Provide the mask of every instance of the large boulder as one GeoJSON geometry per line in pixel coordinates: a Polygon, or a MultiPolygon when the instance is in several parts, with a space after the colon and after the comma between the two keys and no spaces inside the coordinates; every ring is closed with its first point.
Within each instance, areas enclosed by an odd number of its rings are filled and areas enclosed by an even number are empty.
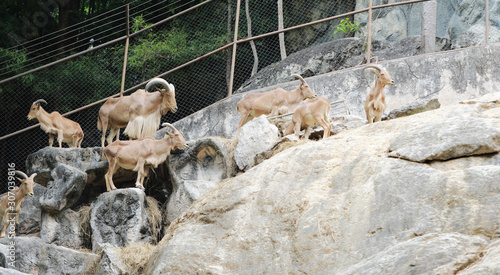
{"type": "MultiPolygon", "coordinates": [[[[15,251],[14,268],[19,271],[31,274],[94,274],[94,270],[100,257],[96,254],[81,252],[52,244],[45,243],[42,239],[34,237],[16,237],[14,246],[10,245],[11,240],[5,238],[0,240],[0,254],[4,254],[4,250],[9,250],[9,246],[15,251]]],[[[12,263],[11,259],[7,259],[7,263],[12,263]]]]}
{"type": "Polygon", "coordinates": [[[40,197],[40,204],[43,209],[49,212],[57,213],[72,206],[79,200],[82,193],[85,188],[87,181],[87,174],[80,170],[71,166],[64,164],[58,164],[51,172],[52,181],[47,183],[47,188],[42,197],[40,197]]]}
{"type": "Polygon", "coordinates": [[[148,218],[146,210],[147,205],[145,192],[137,188],[128,188],[126,189],[120,189],[104,193],[97,198],[91,205],[91,214],[90,224],[92,231],[92,245],[93,251],[99,251],[101,245],[105,243],[118,246],[126,246],[138,242],[149,242],[151,239],[151,231],[149,227],[148,218]]]}
{"type": "Polygon", "coordinates": [[[38,174],[37,179],[41,185],[46,185],[51,179],[51,172],[62,163],[82,171],[86,173],[88,183],[93,183],[98,179],[102,179],[107,170],[108,164],[106,160],[102,156],[102,150],[100,147],[86,148],[64,148],[48,147],[48,146],[28,156],[26,161],[28,174],[34,173],[38,174]]]}
{"type": "Polygon", "coordinates": [[[56,214],[44,211],[42,215],[42,225],[40,233],[40,238],[46,242],[74,249],[80,249],[82,245],[82,241],[80,234],[79,213],[67,208],[66,210],[56,214]]]}
{"type": "Polygon", "coordinates": [[[226,139],[214,137],[208,137],[195,140],[190,142],[190,147],[182,154],[171,154],[168,160],[168,169],[172,184],[172,192],[166,205],[164,224],[168,225],[186,210],[190,207],[191,204],[213,188],[217,186],[225,179],[236,175],[237,167],[234,158],[234,152],[237,140],[233,139],[226,139]]]}
{"type": "Polygon", "coordinates": [[[259,116],[261,117],[255,118],[247,123],[242,127],[234,155],[234,157],[239,169],[246,171],[253,167],[255,163],[255,156],[265,151],[274,145],[279,139],[279,132],[277,127],[269,122],[266,116],[259,116]]]}
{"type": "MultiPolygon", "coordinates": [[[[147,267],[146,274],[186,273],[276,273],[343,274],[377,272],[381,267],[399,274],[454,274],[466,269],[498,273],[498,253],[494,241],[500,234],[500,193],[497,185],[500,174],[500,149],[478,155],[473,150],[449,160],[437,160],[422,163],[388,156],[390,146],[401,134],[423,125],[435,125],[435,132],[449,132],[458,128],[461,134],[467,127],[481,141],[485,132],[477,132],[477,127],[469,122],[474,118],[500,120],[500,104],[487,104],[478,103],[453,105],[414,115],[359,127],[316,142],[308,142],[281,152],[237,177],[229,179],[193,203],[191,207],[170,225],[147,267]],[[432,123],[445,120],[450,123],[432,123]]],[[[497,123],[489,122],[487,126],[492,130],[500,128],[497,123]]],[[[460,143],[458,138],[449,141],[460,143]]],[[[449,149],[442,147],[443,152],[449,149]]]]}

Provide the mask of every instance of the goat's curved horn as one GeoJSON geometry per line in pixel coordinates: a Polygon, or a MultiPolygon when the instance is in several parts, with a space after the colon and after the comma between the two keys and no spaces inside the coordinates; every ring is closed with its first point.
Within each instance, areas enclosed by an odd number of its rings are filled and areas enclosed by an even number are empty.
{"type": "Polygon", "coordinates": [[[40,99],[36,100],[36,101],[31,104],[33,105],[41,103],[40,102],[45,104],[49,104],[43,99],[40,99]]]}
{"type": "Polygon", "coordinates": [[[306,84],[306,82],[301,76],[297,74],[293,74],[292,76],[299,79],[302,83],[302,84],[306,84]]]}
{"type": "Polygon", "coordinates": [[[175,89],[173,85],[169,83],[165,80],[161,78],[153,78],[153,79],[149,81],[146,85],[145,90],[148,91],[148,90],[152,85],[159,84],[163,85],[166,89],[170,91],[174,91],[174,89],[175,89]]]}
{"type": "Polygon", "coordinates": [[[14,170],[15,174],[17,174],[24,178],[24,179],[28,179],[28,177],[24,172],[16,170],[15,172],[14,170]]]}
{"type": "Polygon", "coordinates": [[[36,177],[37,173],[32,173],[34,174],[30,175],[30,178],[33,179],[36,177]]]}
{"type": "Polygon", "coordinates": [[[369,65],[365,67],[364,66],[363,70],[369,69],[369,68],[377,70],[379,72],[383,69],[379,66],[375,65],[369,65]]]}
{"type": "Polygon", "coordinates": [[[177,131],[177,130],[172,124],[168,123],[163,123],[162,126],[164,127],[168,127],[172,129],[172,131],[177,131]]]}

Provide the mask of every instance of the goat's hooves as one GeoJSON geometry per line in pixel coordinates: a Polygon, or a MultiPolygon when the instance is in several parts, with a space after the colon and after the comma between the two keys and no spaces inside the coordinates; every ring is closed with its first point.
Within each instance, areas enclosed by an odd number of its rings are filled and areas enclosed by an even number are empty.
{"type": "Polygon", "coordinates": [[[144,192],[145,192],[145,188],[142,186],[140,185],[135,187],[143,191],[144,192]]]}

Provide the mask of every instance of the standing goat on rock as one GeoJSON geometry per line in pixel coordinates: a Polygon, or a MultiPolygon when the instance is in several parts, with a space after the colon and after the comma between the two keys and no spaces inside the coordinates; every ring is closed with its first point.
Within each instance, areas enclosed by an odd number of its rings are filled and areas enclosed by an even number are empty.
{"type": "Polygon", "coordinates": [[[175,96],[175,90],[174,86],[163,79],[159,78],[155,78],[148,82],[144,90],[140,89],[128,96],[108,99],[99,111],[98,123],[97,128],[102,131],[101,145],[104,149],[105,139],[109,145],[115,136],[119,139],[119,129],[125,127],[124,133],[131,138],[136,139],[148,136],[153,136],[159,127],[161,120],[161,116],[166,114],[169,110],[174,114],[177,110],[177,106],[175,96]],[[146,91],[154,84],[162,84],[165,89],[157,89],[157,91],[150,93],[146,91]],[[106,137],[106,129],[111,129],[107,138],[106,137]]]}
{"type": "Polygon", "coordinates": [[[388,72],[384,69],[379,66],[375,65],[368,65],[362,70],[369,69],[373,69],[371,70],[376,76],[375,83],[370,92],[365,103],[365,110],[367,119],[369,124],[380,121],[382,117],[386,107],[385,94],[383,90],[386,85],[393,86],[394,82],[388,72]]]}
{"type": "Polygon", "coordinates": [[[40,99],[34,102],[33,102],[28,116],[28,120],[37,119],[40,123],[42,130],[49,134],[49,146],[52,146],[55,136],[57,136],[57,140],[59,144],[59,148],[62,148],[62,142],[67,143],[69,147],[75,147],[80,148],[84,135],[81,127],[78,123],[64,117],[60,113],[56,111],[49,114],[41,107],[41,103],[47,104],[46,100],[40,99]]]}
{"type": "Polygon", "coordinates": [[[21,185],[12,191],[9,191],[3,198],[0,202],[0,223],[3,219],[3,227],[0,233],[0,238],[5,237],[6,229],[10,224],[14,226],[19,223],[19,217],[22,205],[24,201],[25,196],[33,197],[34,193],[33,188],[34,182],[34,178],[38,174],[34,173],[29,177],[24,173],[20,171],[14,171],[23,178],[16,178],[21,181],[21,185]],[[16,215],[14,224],[10,221],[12,221],[11,215],[16,215]]]}
{"type": "Polygon", "coordinates": [[[172,125],[165,122],[162,126],[166,126],[172,129],[172,133],[165,131],[166,135],[162,140],[156,140],[152,137],[146,137],[136,140],[123,141],[117,140],[103,149],[103,154],[109,164],[108,171],[105,176],[107,191],[116,190],[112,177],[120,167],[130,170],[137,171],[137,176],[136,187],[144,190],[143,182],[149,171],[150,166],[156,168],[159,164],[163,163],[170,154],[171,150],[178,148],[188,148],[187,144],[181,133],[172,125]]]}
{"type": "Polygon", "coordinates": [[[239,137],[240,130],[243,125],[254,118],[263,115],[276,116],[276,115],[295,111],[300,102],[306,99],[316,97],[315,93],[301,76],[297,75],[292,75],[301,81],[299,87],[291,91],[287,91],[281,88],[261,93],[253,94],[249,94],[238,102],[236,108],[236,112],[241,112],[241,119],[238,126],[238,135],[239,137]]]}
{"type": "Polygon", "coordinates": [[[283,132],[283,136],[289,135],[293,133],[298,136],[301,129],[305,128],[306,130],[304,136],[305,139],[308,139],[313,125],[321,125],[324,130],[323,139],[329,137],[331,129],[330,112],[331,106],[329,100],[321,96],[305,102],[297,108],[292,117],[292,120],[288,126],[283,132]]]}

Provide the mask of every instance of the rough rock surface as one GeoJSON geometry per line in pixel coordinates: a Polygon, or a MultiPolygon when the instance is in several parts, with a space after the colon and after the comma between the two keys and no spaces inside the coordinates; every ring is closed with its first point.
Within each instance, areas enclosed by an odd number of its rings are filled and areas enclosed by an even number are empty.
{"type": "Polygon", "coordinates": [[[435,99],[427,100],[423,99],[402,107],[403,108],[398,108],[391,111],[387,116],[382,118],[384,120],[397,118],[412,115],[422,112],[437,109],[441,106],[438,99],[434,98],[435,99]]]}
{"type": "Polygon", "coordinates": [[[34,173],[38,173],[37,179],[41,185],[45,185],[50,179],[51,173],[58,165],[63,164],[73,167],[87,173],[87,181],[90,183],[94,182],[97,178],[103,178],[103,177],[107,170],[108,165],[106,160],[102,158],[102,150],[100,147],[88,148],[64,148],[48,147],[48,146],[28,156],[27,161],[27,171],[29,174],[34,173]]]}
{"type": "Polygon", "coordinates": [[[91,205],[91,218],[90,222],[92,231],[92,245],[93,251],[97,251],[101,244],[107,243],[118,246],[126,246],[138,242],[148,242],[151,238],[151,231],[149,227],[146,209],[146,196],[144,192],[137,188],[129,188],[125,189],[120,189],[104,193],[97,198],[91,205]]]}
{"type": "Polygon", "coordinates": [[[48,212],[43,212],[42,217],[42,225],[40,233],[40,238],[47,243],[52,243],[57,245],[75,249],[81,249],[82,241],[80,237],[80,230],[79,217],[78,213],[70,209],[67,209],[59,213],[55,214],[48,212]]]}
{"type": "Polygon", "coordinates": [[[255,163],[255,156],[258,154],[263,152],[273,146],[279,139],[279,133],[278,128],[269,122],[266,116],[261,116],[246,123],[241,129],[240,135],[238,139],[238,144],[236,147],[234,158],[240,170],[249,170],[255,163]]]}
{"type": "MultiPolygon", "coordinates": [[[[350,271],[375,271],[383,265],[399,274],[434,274],[439,273],[452,274],[469,270],[481,270],[488,274],[498,273],[498,239],[500,235],[500,192],[498,185],[500,174],[500,150],[486,154],[473,156],[465,154],[451,160],[422,163],[387,156],[389,147],[401,134],[420,126],[436,125],[436,132],[468,128],[480,137],[475,126],[466,122],[476,119],[500,121],[500,104],[486,108],[480,104],[458,104],[410,116],[363,126],[316,142],[310,142],[285,150],[244,173],[226,181],[198,200],[170,226],[147,267],[146,274],[183,273],[267,273],[346,274],[350,271]],[[445,120],[453,123],[446,124],[432,123],[445,120]]],[[[498,123],[486,123],[490,130],[500,130],[498,123]]]]}
{"type": "Polygon", "coordinates": [[[40,199],[43,195],[47,188],[38,184],[34,184],[33,191],[34,189],[34,196],[32,197],[27,196],[24,200],[19,217],[19,223],[17,229],[19,234],[29,234],[39,232],[41,228],[41,222],[42,212],[40,204],[40,199]]]}
{"type": "Polygon", "coordinates": [[[101,246],[102,252],[102,256],[97,269],[97,274],[107,275],[110,274],[128,274],[127,269],[116,250],[121,248],[108,244],[104,244],[101,246]]]}
{"type": "Polygon", "coordinates": [[[169,197],[164,216],[164,222],[167,226],[182,213],[189,208],[192,203],[213,188],[219,185],[223,180],[236,174],[237,168],[234,158],[234,153],[237,140],[231,140],[213,137],[208,137],[189,142],[189,148],[182,154],[170,154],[168,161],[168,170],[171,177],[172,187],[172,193],[169,197]]]}
{"type": "Polygon", "coordinates": [[[85,188],[87,181],[87,174],[80,170],[71,166],[64,164],[60,164],[51,171],[51,177],[53,180],[47,183],[47,188],[40,200],[41,207],[45,210],[53,213],[57,213],[74,205],[79,200],[80,196],[85,188]]]}
{"type": "MultiPolygon", "coordinates": [[[[47,244],[39,238],[33,237],[17,237],[15,247],[16,254],[15,261],[15,269],[29,274],[89,274],[89,272],[99,260],[99,256],[95,254],[76,251],[68,248],[57,246],[53,244],[47,244]]],[[[7,249],[10,241],[9,239],[0,239],[0,253],[7,249]]]]}

